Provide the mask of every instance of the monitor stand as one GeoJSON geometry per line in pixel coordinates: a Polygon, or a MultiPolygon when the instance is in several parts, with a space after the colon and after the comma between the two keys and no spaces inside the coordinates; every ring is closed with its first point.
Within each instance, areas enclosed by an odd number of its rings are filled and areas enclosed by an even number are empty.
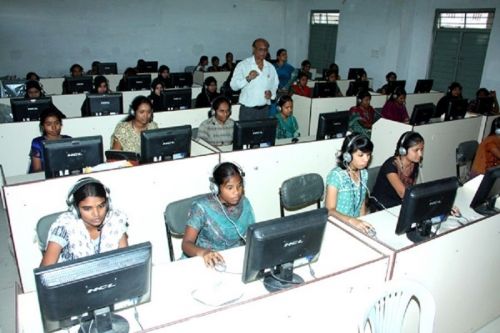
{"type": "Polygon", "coordinates": [[[495,208],[495,205],[497,197],[494,197],[494,198],[490,200],[486,203],[475,208],[472,208],[479,214],[480,214],[484,216],[491,216],[500,213],[500,209],[495,208]]]}
{"type": "Polygon", "coordinates": [[[422,241],[427,240],[432,237],[431,236],[431,229],[433,224],[429,219],[428,221],[424,221],[418,224],[416,228],[411,230],[407,233],[407,238],[411,241],[415,243],[418,243],[422,241]]]}
{"type": "Polygon", "coordinates": [[[301,284],[305,281],[298,275],[293,273],[293,261],[292,263],[288,263],[278,266],[274,273],[266,275],[263,281],[264,286],[269,292],[273,292],[289,288],[295,285],[301,284]]]}
{"type": "Polygon", "coordinates": [[[120,316],[112,313],[108,307],[103,309],[95,310],[94,315],[91,320],[82,323],[78,332],[81,333],[129,333],[129,324],[127,320],[120,316]]]}

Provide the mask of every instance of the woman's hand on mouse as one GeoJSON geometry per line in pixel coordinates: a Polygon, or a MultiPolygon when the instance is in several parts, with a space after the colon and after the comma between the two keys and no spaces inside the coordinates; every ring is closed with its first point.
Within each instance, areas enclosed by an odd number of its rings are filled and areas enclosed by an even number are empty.
{"type": "Polygon", "coordinates": [[[224,259],[220,253],[210,250],[206,250],[206,251],[202,256],[206,266],[209,267],[213,267],[218,263],[224,263],[224,259]]]}

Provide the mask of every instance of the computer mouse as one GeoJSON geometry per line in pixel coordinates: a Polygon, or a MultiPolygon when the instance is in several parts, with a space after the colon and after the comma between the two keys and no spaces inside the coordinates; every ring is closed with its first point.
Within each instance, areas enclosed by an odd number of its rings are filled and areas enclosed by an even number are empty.
{"type": "Polygon", "coordinates": [[[214,269],[219,272],[225,272],[226,270],[226,265],[225,263],[220,261],[221,262],[217,262],[214,266],[214,269]]]}
{"type": "Polygon", "coordinates": [[[367,235],[372,238],[376,236],[376,232],[375,228],[372,227],[367,230],[367,235]]]}

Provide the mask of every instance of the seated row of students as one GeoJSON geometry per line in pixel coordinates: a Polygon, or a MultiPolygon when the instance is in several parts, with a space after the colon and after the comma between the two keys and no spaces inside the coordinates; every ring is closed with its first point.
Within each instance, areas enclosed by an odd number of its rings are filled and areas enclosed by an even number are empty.
{"type": "MultiPolygon", "coordinates": [[[[194,201],[189,212],[182,244],[183,257],[201,256],[209,267],[225,260],[219,251],[245,244],[246,227],[255,222],[254,212],[249,200],[244,195],[244,174],[240,167],[230,162],[226,162],[217,165],[214,169],[210,180],[211,193],[194,201]]],[[[127,233],[128,220],[125,214],[111,206],[110,191],[98,180],[86,177],[79,180],[71,189],[67,197],[68,212],[62,213],[50,229],[46,249],[41,265],[48,265],[58,262],[74,259],[117,248],[127,246],[127,233]]],[[[373,144],[366,136],[355,133],[345,138],[338,156],[337,166],[330,171],[326,179],[326,188],[325,205],[330,215],[364,232],[369,232],[371,225],[359,218],[368,213],[367,198],[369,194],[367,188],[368,174],[366,170],[371,158],[373,144]]],[[[374,194],[384,209],[400,204],[406,188],[415,184],[418,166],[423,155],[424,144],[423,139],[418,133],[406,131],[398,141],[396,154],[385,162],[377,179],[374,194]]]]}
{"type": "Polygon", "coordinates": [[[220,59],[216,56],[212,56],[211,61],[211,66],[208,66],[208,56],[204,55],[201,56],[198,63],[195,67],[194,71],[208,72],[229,71],[233,70],[236,65],[233,58],[233,54],[231,52],[227,52],[225,56],[226,62],[220,67],[220,59]]]}

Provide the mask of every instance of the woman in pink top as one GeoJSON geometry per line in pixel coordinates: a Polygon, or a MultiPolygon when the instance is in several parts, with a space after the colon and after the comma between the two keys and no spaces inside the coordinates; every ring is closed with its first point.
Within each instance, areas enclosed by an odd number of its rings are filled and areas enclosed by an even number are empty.
{"type": "Polygon", "coordinates": [[[391,120],[401,122],[408,123],[409,119],[408,113],[405,105],[406,95],[407,95],[405,90],[401,88],[397,87],[393,93],[386,102],[383,108],[381,113],[382,117],[391,120]]]}

